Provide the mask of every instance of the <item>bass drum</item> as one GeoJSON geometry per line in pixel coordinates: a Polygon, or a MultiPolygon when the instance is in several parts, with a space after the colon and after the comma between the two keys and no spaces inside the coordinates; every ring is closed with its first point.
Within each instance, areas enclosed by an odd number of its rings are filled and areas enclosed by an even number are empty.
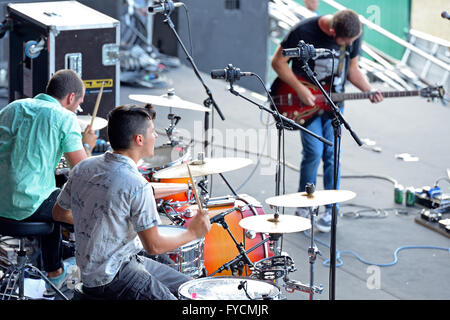
{"type": "MultiPolygon", "coordinates": [[[[225,216],[225,220],[231,233],[238,243],[243,243],[245,250],[252,248],[268,237],[263,234],[245,230],[239,226],[239,221],[244,218],[251,216],[264,214],[261,204],[251,197],[243,195],[238,198],[230,198],[232,203],[227,205],[212,207],[207,206],[210,219],[211,218],[224,211],[231,209],[235,207],[239,208],[230,213],[225,216]]],[[[240,254],[233,240],[227,231],[221,224],[214,223],[204,240],[204,264],[207,274],[210,275],[217,271],[221,266],[235,258],[240,254]]],[[[268,241],[254,249],[253,251],[247,254],[251,262],[255,263],[259,260],[273,256],[270,246],[268,241]]],[[[173,209],[179,212],[181,218],[186,221],[184,227],[188,226],[191,219],[198,211],[197,205],[192,205],[173,209]]],[[[214,276],[232,275],[232,270],[224,270],[221,272],[215,273],[214,276]]],[[[246,266],[243,271],[242,275],[247,276],[253,272],[246,266]]]]}
{"type": "MultiPolygon", "coordinates": [[[[158,171],[163,169],[184,163],[190,160],[191,156],[190,151],[188,146],[178,145],[173,146],[169,144],[165,144],[157,147],[154,150],[154,156],[150,158],[142,158],[138,164],[138,169],[149,182],[174,183],[179,183],[188,184],[189,178],[169,179],[154,179],[153,174],[158,171]]],[[[186,203],[193,196],[186,192],[180,193],[163,198],[163,200],[171,200],[174,202],[186,203]]]]}

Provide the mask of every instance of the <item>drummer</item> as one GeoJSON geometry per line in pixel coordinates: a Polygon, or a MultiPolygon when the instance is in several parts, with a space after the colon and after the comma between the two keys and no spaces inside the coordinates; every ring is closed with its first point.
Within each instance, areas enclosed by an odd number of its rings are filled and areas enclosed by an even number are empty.
{"type": "Polygon", "coordinates": [[[138,171],[137,164],[142,157],[153,157],[156,135],[153,122],[155,111],[151,106],[124,105],[114,108],[108,115],[108,136],[113,150],[99,156],[87,159],[74,168],[55,205],[54,210],[55,215],[65,214],[73,218],[76,242],[76,260],[81,272],[84,293],[106,299],[135,300],[176,299],[179,286],[190,279],[185,275],[164,264],[155,261],[139,253],[144,249],[150,255],[160,254],[174,250],[187,243],[205,236],[211,227],[207,214],[199,214],[194,217],[186,230],[181,234],[171,237],[160,234],[158,228],[160,222],[151,185],[138,171]]]}

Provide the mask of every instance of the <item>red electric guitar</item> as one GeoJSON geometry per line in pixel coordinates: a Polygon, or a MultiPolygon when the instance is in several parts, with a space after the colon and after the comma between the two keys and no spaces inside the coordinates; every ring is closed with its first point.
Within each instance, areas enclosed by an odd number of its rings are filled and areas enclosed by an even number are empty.
{"type": "MultiPolygon", "coordinates": [[[[310,106],[302,104],[296,92],[287,84],[277,77],[271,87],[271,93],[276,107],[281,114],[290,119],[303,126],[307,126],[316,117],[327,111],[330,111],[328,103],[319,88],[310,83],[300,76],[296,77],[316,96],[316,105],[310,106]]],[[[443,98],[444,92],[442,85],[437,87],[429,87],[417,90],[403,91],[392,91],[382,92],[384,98],[420,96],[427,98],[443,98]]],[[[335,103],[347,100],[369,99],[370,92],[356,92],[354,93],[332,93],[331,98],[335,103]]],[[[329,92],[329,85],[322,86],[326,92],[329,92]]]]}

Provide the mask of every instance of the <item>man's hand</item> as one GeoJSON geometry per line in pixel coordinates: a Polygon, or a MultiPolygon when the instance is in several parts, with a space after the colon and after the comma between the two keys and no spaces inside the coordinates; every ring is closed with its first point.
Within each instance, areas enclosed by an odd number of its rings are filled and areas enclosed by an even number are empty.
{"type": "Polygon", "coordinates": [[[93,149],[95,146],[97,141],[97,137],[92,129],[90,125],[87,125],[82,135],[82,142],[83,144],[87,143],[91,147],[90,150],[94,150],[93,149]]]}
{"type": "Polygon", "coordinates": [[[203,212],[198,212],[192,219],[188,227],[188,230],[193,234],[194,234],[197,239],[200,238],[204,237],[209,231],[211,227],[210,220],[209,216],[206,211],[203,210],[203,212]]]}
{"type": "Polygon", "coordinates": [[[383,101],[383,96],[380,90],[376,90],[378,91],[373,91],[369,96],[370,101],[373,103],[378,103],[382,101],[383,101]]]}
{"type": "Polygon", "coordinates": [[[302,104],[309,106],[314,106],[316,98],[308,88],[303,85],[300,84],[300,85],[296,91],[299,98],[302,104]]]}

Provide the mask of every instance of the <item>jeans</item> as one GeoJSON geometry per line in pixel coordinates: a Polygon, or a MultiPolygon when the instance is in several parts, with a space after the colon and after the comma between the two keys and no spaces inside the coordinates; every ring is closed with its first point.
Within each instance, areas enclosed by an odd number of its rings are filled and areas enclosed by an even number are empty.
{"type": "Polygon", "coordinates": [[[113,280],[109,283],[103,286],[95,287],[82,287],[86,294],[109,300],[176,300],[178,295],[178,288],[184,283],[190,280],[189,277],[164,264],[162,264],[152,259],[139,255],[135,255],[128,261],[123,264],[113,280]]]}
{"type": "MultiPolygon", "coordinates": [[[[304,192],[306,188],[306,183],[312,183],[316,186],[316,180],[318,168],[321,160],[323,161],[323,185],[325,190],[334,190],[334,147],[326,145],[311,135],[303,131],[300,131],[301,139],[303,148],[302,153],[302,158],[300,168],[300,178],[298,192],[304,192]]],[[[326,114],[317,117],[305,128],[316,134],[334,143],[334,131],[331,118],[326,114]]],[[[340,163],[339,166],[337,184],[337,189],[339,189],[340,181],[340,163]]],[[[327,205],[327,207],[331,207],[331,205],[327,205]]],[[[344,110],[341,107],[341,112],[344,110]]]]}
{"type": "Polygon", "coordinates": [[[53,207],[61,190],[57,189],[49,196],[33,214],[33,215],[23,220],[24,221],[33,222],[31,221],[40,222],[38,221],[50,222],[55,225],[51,234],[41,236],[40,243],[42,258],[42,262],[44,271],[49,272],[55,271],[62,267],[63,267],[62,254],[63,256],[62,247],[62,243],[61,224],[53,220],[52,213],[53,207]]]}

